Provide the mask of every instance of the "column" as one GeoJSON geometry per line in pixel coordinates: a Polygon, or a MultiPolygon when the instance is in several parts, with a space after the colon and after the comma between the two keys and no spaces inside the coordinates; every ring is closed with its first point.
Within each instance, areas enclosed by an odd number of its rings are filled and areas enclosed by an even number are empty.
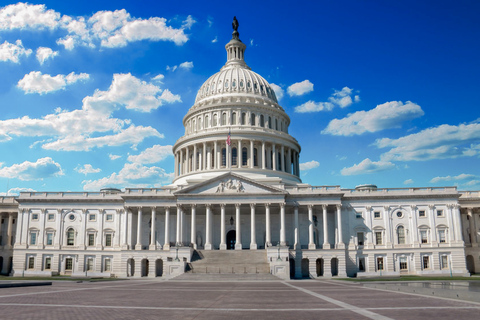
{"type": "Polygon", "coordinates": [[[330,244],[328,241],[328,229],[327,210],[327,205],[323,204],[325,205],[322,205],[323,213],[323,228],[324,236],[323,249],[330,249],[330,244]]]}
{"type": "Polygon", "coordinates": [[[250,151],[251,157],[250,168],[254,168],[254,140],[250,140],[250,151]]]}
{"type": "Polygon", "coordinates": [[[184,169],[183,154],[183,150],[180,150],[180,159],[178,172],[178,176],[183,175],[184,173],[184,169]]]}
{"type": "Polygon", "coordinates": [[[202,170],[207,170],[206,152],[206,142],[204,142],[203,145],[203,153],[201,167],[202,170]]]}
{"type": "Polygon", "coordinates": [[[341,205],[339,204],[336,205],[337,213],[337,222],[338,238],[337,249],[344,249],[345,247],[345,245],[343,241],[343,236],[341,212],[341,205]]]}
{"type": "Polygon", "coordinates": [[[242,140],[238,140],[237,157],[237,167],[240,168],[242,167],[243,154],[242,149],[242,140]]]}
{"type": "Polygon", "coordinates": [[[212,242],[212,217],[211,206],[212,205],[208,204],[206,206],[206,235],[205,246],[205,250],[211,250],[213,249],[212,242]]]}
{"type": "Polygon", "coordinates": [[[185,236],[184,232],[185,228],[185,212],[183,209],[183,207],[180,207],[180,245],[183,246],[185,242],[185,236]]]}
{"type": "Polygon", "coordinates": [[[196,166],[197,162],[197,148],[196,144],[194,144],[193,155],[192,172],[196,172],[197,168],[196,166]]]}
{"type": "Polygon", "coordinates": [[[455,241],[454,223],[453,206],[449,204],[447,207],[448,207],[448,228],[449,242],[452,243],[455,241]]]}
{"type": "Polygon", "coordinates": [[[272,168],[273,170],[277,170],[277,158],[278,158],[276,154],[276,149],[275,144],[272,144],[272,157],[271,155],[272,168]]]}
{"type": "Polygon", "coordinates": [[[122,234],[122,250],[127,250],[128,248],[127,236],[128,234],[128,222],[127,215],[128,209],[124,209],[124,214],[122,218],[123,218],[123,224],[124,228],[122,234]]]}
{"type": "Polygon", "coordinates": [[[472,246],[477,246],[476,228],[473,213],[473,209],[474,208],[471,207],[467,208],[467,214],[469,222],[470,235],[470,239],[472,246]]]}
{"type": "Polygon", "coordinates": [[[313,205],[308,205],[308,211],[309,229],[309,240],[308,249],[316,249],[316,246],[314,240],[314,230],[313,211],[313,205]]]}
{"type": "Polygon", "coordinates": [[[391,248],[393,240],[392,237],[390,225],[390,211],[389,213],[390,207],[388,206],[384,206],[384,213],[383,211],[384,216],[386,239],[385,239],[387,247],[391,248]]]}
{"type": "Polygon", "coordinates": [[[178,153],[175,153],[174,156],[174,176],[177,177],[178,175],[178,159],[179,161],[178,153]]]}
{"type": "Polygon", "coordinates": [[[280,171],[284,172],[286,171],[285,168],[285,154],[284,145],[281,145],[281,150],[280,167],[280,171]]]}
{"type": "Polygon", "coordinates": [[[169,250],[170,248],[170,209],[171,208],[167,207],[165,209],[165,239],[164,243],[163,250],[169,250]]]}
{"type": "MultiPolygon", "coordinates": [[[[98,220],[99,225],[98,230],[97,244],[97,248],[102,249],[103,249],[103,245],[104,225],[104,220],[105,214],[104,216],[105,210],[103,209],[99,209],[98,212],[98,220]]],[[[85,233],[84,231],[83,237],[85,240],[85,233]]]]}
{"type": "Polygon", "coordinates": [[[42,249],[44,248],[44,244],[45,232],[44,233],[45,227],[46,213],[46,209],[41,209],[39,220],[40,229],[38,235],[37,244],[40,249],[42,249]]]}
{"type": "Polygon", "coordinates": [[[177,204],[177,208],[176,223],[176,240],[175,245],[178,246],[179,246],[181,241],[180,237],[181,221],[181,206],[177,204]]]}
{"type": "Polygon", "coordinates": [[[142,248],[141,238],[142,230],[142,207],[140,207],[138,208],[137,225],[137,240],[135,248],[135,250],[141,250],[142,248]]]}
{"type": "Polygon", "coordinates": [[[152,250],[156,250],[156,207],[152,207],[151,210],[151,227],[150,244],[149,249],[152,250]]]}
{"type": "Polygon", "coordinates": [[[193,248],[196,249],[197,249],[196,238],[196,205],[192,203],[191,208],[191,243],[193,248]]]}
{"type": "Polygon", "coordinates": [[[225,222],[225,204],[221,204],[221,225],[220,223],[221,231],[221,240],[219,249],[221,250],[225,250],[227,249],[226,244],[225,222]]]}
{"type": "Polygon", "coordinates": [[[128,220],[127,224],[130,226],[129,231],[127,234],[127,242],[129,249],[134,249],[133,240],[133,213],[131,209],[131,208],[128,209],[127,220],[128,220]]]}
{"type": "Polygon", "coordinates": [[[189,173],[190,171],[190,162],[189,149],[190,148],[186,147],[186,158],[185,169],[185,173],[189,173]]]}
{"type": "Polygon", "coordinates": [[[218,156],[219,158],[218,151],[218,145],[217,141],[214,141],[214,163],[213,165],[214,169],[219,169],[220,165],[219,167],[219,161],[218,156]]]}
{"type": "MultiPolygon", "coordinates": [[[[429,213],[430,221],[431,239],[432,243],[438,242],[437,241],[437,235],[436,230],[437,232],[435,218],[436,213],[435,206],[433,205],[429,205],[429,213]]],[[[474,228],[473,230],[475,230],[474,228]]]]}
{"type": "Polygon", "coordinates": [[[208,147],[207,150],[206,165],[206,167],[207,165],[206,170],[208,170],[212,169],[212,165],[211,161],[212,157],[211,154],[212,152],[211,147],[208,147]]]}
{"type": "Polygon", "coordinates": [[[18,211],[17,228],[17,238],[20,245],[24,244],[24,242],[22,238],[23,234],[22,235],[24,217],[25,213],[25,209],[19,207],[18,211]]]}
{"type": "Polygon", "coordinates": [[[13,245],[12,240],[12,235],[13,217],[13,213],[9,212],[11,213],[8,213],[8,218],[7,235],[7,246],[10,247],[13,245]]]}
{"type": "Polygon", "coordinates": [[[299,242],[299,221],[298,204],[295,204],[294,209],[294,249],[301,249],[301,246],[299,242]]]}
{"type": "Polygon", "coordinates": [[[265,147],[265,141],[262,141],[262,152],[261,156],[262,162],[262,169],[265,169],[266,167],[265,147]]]}
{"type": "Polygon", "coordinates": [[[117,235],[115,239],[115,246],[120,248],[121,246],[121,236],[123,236],[123,233],[121,229],[121,223],[123,219],[122,211],[124,210],[120,209],[116,209],[116,225],[117,235]]]}
{"type": "Polygon", "coordinates": [[[256,233],[255,220],[255,203],[251,203],[253,204],[250,204],[251,212],[251,237],[250,250],[255,250],[257,249],[256,236],[255,231],[256,233]]]}
{"type": "Polygon", "coordinates": [[[281,203],[280,206],[280,244],[281,246],[285,246],[286,245],[286,241],[285,222],[285,203],[281,203]]]}
{"type": "Polygon", "coordinates": [[[462,241],[462,226],[460,213],[459,206],[458,204],[454,204],[452,214],[454,215],[455,231],[455,240],[456,238],[458,242],[463,242],[464,244],[464,241],[462,241]]]}
{"type": "Polygon", "coordinates": [[[291,148],[288,148],[287,159],[287,164],[286,162],[287,168],[286,172],[290,174],[292,174],[292,167],[291,156],[292,158],[291,148]]]}
{"type": "Polygon", "coordinates": [[[265,213],[266,219],[266,231],[265,248],[266,248],[272,245],[271,240],[271,228],[270,209],[270,204],[265,204],[265,209],[266,215],[265,213]]]}
{"type": "Polygon", "coordinates": [[[241,226],[240,211],[241,205],[239,204],[235,204],[236,212],[236,237],[235,250],[242,250],[241,235],[241,226]]]}
{"type": "Polygon", "coordinates": [[[413,244],[418,247],[419,243],[418,238],[418,234],[417,217],[417,213],[416,209],[417,209],[416,205],[412,205],[410,206],[411,210],[412,226],[413,240],[413,244]]]}

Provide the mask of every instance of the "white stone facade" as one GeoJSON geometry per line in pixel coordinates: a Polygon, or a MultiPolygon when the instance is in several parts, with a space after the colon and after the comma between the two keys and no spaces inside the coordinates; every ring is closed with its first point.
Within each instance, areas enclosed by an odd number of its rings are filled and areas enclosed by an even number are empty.
{"type": "Polygon", "coordinates": [[[283,278],[294,277],[371,276],[411,274],[466,275],[470,272],[480,272],[479,256],[480,192],[458,192],[455,187],[428,188],[380,189],[373,185],[361,186],[353,190],[332,186],[310,186],[301,182],[299,165],[300,147],[296,139],[288,134],[289,117],[278,103],[273,90],[265,79],[251,70],[244,61],[245,46],[236,36],[226,45],[227,63],[219,72],[208,79],[199,90],[195,103],[184,118],[185,134],[174,145],[175,164],[173,184],[160,188],[124,189],[105,189],[98,192],[23,192],[17,197],[0,197],[1,226],[0,231],[0,271],[14,276],[31,275],[51,275],[139,277],[170,277],[183,272],[195,249],[210,250],[263,250],[271,265],[271,272],[283,278]]]}

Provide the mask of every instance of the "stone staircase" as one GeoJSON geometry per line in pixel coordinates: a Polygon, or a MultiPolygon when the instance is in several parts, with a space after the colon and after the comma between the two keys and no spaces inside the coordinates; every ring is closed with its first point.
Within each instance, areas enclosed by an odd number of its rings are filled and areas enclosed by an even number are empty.
{"type": "Polygon", "coordinates": [[[174,280],[236,280],[278,280],[278,278],[270,274],[270,267],[265,250],[196,250],[194,253],[185,273],[174,278],[174,280]]]}

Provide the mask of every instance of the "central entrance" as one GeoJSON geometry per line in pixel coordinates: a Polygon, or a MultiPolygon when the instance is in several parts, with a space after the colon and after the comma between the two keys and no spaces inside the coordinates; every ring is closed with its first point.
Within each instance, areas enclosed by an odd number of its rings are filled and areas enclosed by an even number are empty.
{"type": "Polygon", "coordinates": [[[227,250],[233,250],[235,249],[236,237],[236,232],[235,230],[231,230],[227,233],[226,237],[227,245],[227,250]]]}

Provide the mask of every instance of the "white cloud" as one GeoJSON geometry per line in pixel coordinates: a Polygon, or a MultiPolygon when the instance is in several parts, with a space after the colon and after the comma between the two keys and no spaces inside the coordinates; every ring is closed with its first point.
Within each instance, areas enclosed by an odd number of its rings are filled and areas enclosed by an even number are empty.
{"type": "Polygon", "coordinates": [[[187,20],[184,20],[182,24],[182,28],[187,29],[191,29],[192,25],[197,22],[191,15],[188,15],[186,19],[187,20]]]}
{"type": "Polygon", "coordinates": [[[376,140],[375,145],[379,148],[385,148],[390,147],[390,150],[381,155],[382,161],[421,161],[435,159],[441,159],[480,155],[480,123],[472,123],[470,124],[461,124],[457,126],[444,124],[437,127],[429,128],[423,130],[417,133],[408,135],[397,139],[393,139],[385,138],[376,140]]]}
{"type": "Polygon", "coordinates": [[[287,93],[291,96],[300,96],[310,92],[313,91],[313,83],[312,83],[308,80],[303,80],[305,81],[295,83],[288,87],[287,89],[287,93]]]}
{"type": "Polygon", "coordinates": [[[19,57],[23,55],[28,56],[32,53],[32,49],[25,49],[23,45],[21,40],[17,40],[15,44],[10,43],[6,41],[2,44],[0,44],[0,61],[8,61],[8,60],[12,62],[17,63],[19,62],[19,57]]]}
{"type": "Polygon", "coordinates": [[[17,3],[0,8],[0,30],[6,30],[30,28],[41,29],[45,28],[52,29],[58,25],[61,15],[53,10],[46,10],[46,5],[33,5],[25,3],[17,3]]]}
{"type": "Polygon", "coordinates": [[[159,162],[163,160],[169,156],[173,156],[172,147],[171,145],[162,146],[160,145],[154,145],[154,146],[145,150],[138,155],[130,155],[127,160],[133,163],[146,164],[150,164],[159,162]]]}
{"type": "Polygon", "coordinates": [[[214,43],[218,42],[218,37],[217,36],[210,42],[214,43]]]}
{"type": "Polygon", "coordinates": [[[414,182],[414,180],[412,179],[408,179],[404,181],[403,184],[407,185],[415,183],[414,182]]]}
{"type": "Polygon", "coordinates": [[[320,163],[314,160],[311,161],[303,163],[300,163],[300,169],[301,171],[305,171],[313,169],[319,167],[320,163]]]}
{"type": "Polygon", "coordinates": [[[63,89],[68,85],[74,84],[76,82],[80,80],[84,80],[89,79],[89,75],[85,73],[77,74],[73,72],[67,75],[60,75],[52,76],[47,74],[43,74],[39,71],[33,71],[23,77],[17,84],[18,87],[27,93],[36,93],[43,94],[63,89]]]}
{"type": "Polygon", "coordinates": [[[349,87],[345,87],[340,90],[334,90],[334,93],[330,96],[326,102],[316,102],[311,100],[299,106],[295,107],[295,112],[302,113],[316,112],[325,110],[329,111],[336,107],[344,108],[349,106],[352,104],[360,101],[360,97],[357,95],[353,96],[353,89],[347,88],[349,87]]]}
{"type": "Polygon", "coordinates": [[[274,91],[278,101],[279,101],[283,98],[284,94],[284,91],[280,86],[273,83],[270,84],[271,87],[274,91]]]}
{"type": "Polygon", "coordinates": [[[193,62],[189,61],[187,61],[182,63],[178,66],[181,68],[185,69],[189,70],[187,69],[192,69],[194,67],[193,62]]]}
{"type": "Polygon", "coordinates": [[[351,175],[366,174],[383,171],[391,169],[395,167],[394,163],[382,161],[372,162],[368,157],[361,162],[352,166],[353,167],[346,168],[346,167],[341,170],[341,174],[345,176],[351,175]]]}
{"type": "Polygon", "coordinates": [[[362,134],[366,132],[375,132],[392,128],[399,128],[402,122],[410,120],[424,115],[424,113],[420,106],[409,101],[404,104],[399,101],[391,101],[377,106],[377,107],[368,111],[358,111],[349,115],[342,119],[333,119],[321,133],[327,134],[349,136],[362,134]]]}
{"type": "Polygon", "coordinates": [[[41,180],[45,178],[62,176],[64,174],[59,163],[54,162],[50,157],[46,157],[39,159],[35,162],[26,161],[20,164],[15,164],[9,167],[4,167],[0,162],[0,177],[7,178],[14,178],[22,180],[41,180]]]}
{"type": "Polygon", "coordinates": [[[457,181],[475,178],[475,175],[471,174],[459,174],[461,175],[453,176],[445,176],[441,177],[439,176],[435,177],[430,180],[430,183],[436,183],[444,181],[457,181]]]}
{"type": "Polygon", "coordinates": [[[81,166],[76,167],[74,170],[85,175],[92,173],[97,173],[101,171],[101,169],[99,168],[92,168],[94,167],[90,164],[85,164],[83,167],[81,166]]]}
{"type": "Polygon", "coordinates": [[[121,158],[121,156],[119,155],[110,154],[108,155],[110,159],[111,160],[115,160],[121,158]]]}
{"type": "Polygon", "coordinates": [[[158,74],[158,75],[152,78],[151,80],[153,81],[157,81],[161,83],[162,83],[162,80],[166,77],[162,74],[158,74]]]}
{"type": "Polygon", "coordinates": [[[480,185],[480,180],[471,180],[467,182],[462,185],[469,187],[473,186],[480,185]]]}
{"type": "Polygon", "coordinates": [[[36,192],[36,190],[29,188],[24,188],[17,187],[9,189],[6,193],[4,192],[0,192],[0,196],[17,196],[21,193],[19,192],[36,192]]]}
{"type": "Polygon", "coordinates": [[[36,52],[36,57],[42,66],[43,64],[46,60],[51,59],[59,54],[59,52],[58,51],[54,51],[50,48],[46,47],[39,47],[36,52]]]}
{"type": "Polygon", "coordinates": [[[175,65],[171,67],[168,65],[167,64],[166,70],[170,71],[171,69],[172,72],[175,71],[178,67],[179,66],[175,65]]]}

